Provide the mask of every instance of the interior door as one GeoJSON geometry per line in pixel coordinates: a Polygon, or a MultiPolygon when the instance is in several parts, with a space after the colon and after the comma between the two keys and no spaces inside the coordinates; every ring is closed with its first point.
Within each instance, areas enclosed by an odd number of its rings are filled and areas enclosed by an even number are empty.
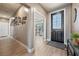
{"type": "Polygon", "coordinates": [[[51,41],[54,41],[64,43],[64,11],[61,11],[51,14],[51,41]]]}
{"type": "Polygon", "coordinates": [[[9,26],[8,22],[0,22],[0,37],[8,36],[9,32],[9,26]]]}

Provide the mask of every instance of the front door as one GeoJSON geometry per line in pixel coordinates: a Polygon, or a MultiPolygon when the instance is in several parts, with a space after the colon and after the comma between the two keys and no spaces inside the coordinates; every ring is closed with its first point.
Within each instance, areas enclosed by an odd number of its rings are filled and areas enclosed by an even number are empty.
{"type": "Polygon", "coordinates": [[[51,41],[54,41],[64,43],[64,11],[65,10],[61,11],[51,14],[51,41]]]}

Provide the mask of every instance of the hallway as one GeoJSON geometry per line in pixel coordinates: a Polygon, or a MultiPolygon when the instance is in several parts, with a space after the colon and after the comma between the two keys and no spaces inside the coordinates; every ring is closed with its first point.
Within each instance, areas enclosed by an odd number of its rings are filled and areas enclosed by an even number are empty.
{"type": "MultiPolygon", "coordinates": [[[[66,52],[66,47],[68,47],[68,43],[67,40],[70,39],[71,39],[71,34],[73,31],[72,32],[73,27],[71,26],[73,26],[73,22],[71,21],[76,17],[72,18],[73,15],[72,14],[74,10],[75,7],[73,5],[75,4],[67,3],[68,4],[64,3],[65,4],[59,3],[61,4],[56,3],[55,5],[58,5],[54,7],[54,4],[53,3],[49,4],[50,3],[43,4],[45,3],[39,3],[41,4],[38,3],[34,4],[36,3],[30,4],[32,3],[13,3],[11,4],[7,3],[3,3],[5,4],[0,4],[0,13],[1,11],[0,19],[0,23],[1,21],[0,26],[0,56],[67,56],[67,51],[69,50],[68,48],[66,52]],[[59,42],[57,43],[53,45],[56,45],[57,44],[58,46],[57,48],[52,45],[49,45],[48,42],[52,41],[50,42],[54,41],[59,42]],[[62,48],[63,46],[61,45],[63,44],[59,45],[58,43],[63,43],[64,45],[64,48],[62,49],[58,48],[61,46],[62,48]],[[49,8],[48,8],[49,6],[53,6],[49,8]],[[62,10],[61,8],[62,6],[62,10]],[[11,7],[8,7],[9,6],[11,7]],[[60,9],[57,9],[58,8],[60,9]],[[14,38],[16,39],[13,39],[14,38]],[[30,52],[32,53],[29,53],[30,52]]],[[[74,28],[76,28],[77,31],[78,26],[74,28]]]]}

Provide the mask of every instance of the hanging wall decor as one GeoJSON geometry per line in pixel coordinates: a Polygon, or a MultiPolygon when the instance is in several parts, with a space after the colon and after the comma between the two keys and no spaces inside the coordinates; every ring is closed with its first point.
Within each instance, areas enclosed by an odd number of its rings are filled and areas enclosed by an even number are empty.
{"type": "Polygon", "coordinates": [[[22,18],[22,24],[25,24],[27,19],[27,16],[26,16],[22,18]]]}
{"type": "Polygon", "coordinates": [[[74,9],[75,15],[74,24],[77,18],[77,9],[76,8],[74,9]]]}
{"type": "Polygon", "coordinates": [[[22,17],[16,16],[18,17],[14,17],[14,18],[11,23],[11,24],[16,25],[25,24],[27,19],[27,16],[22,17]]]}

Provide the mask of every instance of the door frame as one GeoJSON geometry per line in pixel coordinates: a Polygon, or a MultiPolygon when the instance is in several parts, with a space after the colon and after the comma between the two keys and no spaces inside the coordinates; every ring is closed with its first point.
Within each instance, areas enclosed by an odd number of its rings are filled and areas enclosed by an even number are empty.
{"type": "MultiPolygon", "coordinates": [[[[54,15],[59,13],[63,13],[64,14],[64,10],[62,10],[51,14],[51,24],[54,24],[52,23],[53,22],[53,18],[52,17],[54,15]]],[[[52,29],[53,25],[51,25],[51,32],[52,32],[52,30],[61,30],[61,29],[52,29]]],[[[63,41],[61,41],[61,42],[56,40],[53,41],[60,42],[60,43],[62,42],[62,43],[64,43],[64,38],[63,41]]],[[[63,24],[63,27],[61,23],[61,28],[63,29],[64,32],[64,27],[63,28],[64,24],[63,24]]],[[[64,18],[63,19],[61,18],[61,22],[62,22],[62,20],[63,20],[63,23],[64,23],[64,18]]],[[[51,38],[52,41],[52,38],[51,38]]],[[[52,35],[52,33],[51,34],[52,35]]],[[[56,35],[58,35],[56,34],[56,35]]],[[[61,17],[62,17],[62,16],[61,17]]]]}
{"type": "MultiPolygon", "coordinates": [[[[51,41],[51,14],[61,11],[65,10],[64,11],[64,15],[65,17],[65,13],[66,15],[65,11],[66,13],[65,8],[62,9],[59,9],[55,11],[49,13],[50,17],[49,15],[50,23],[50,39],[47,41],[51,41]]],[[[66,19],[64,16],[64,44],[65,44],[66,38],[66,19]]]]}
{"type": "MultiPolygon", "coordinates": [[[[9,33],[9,21],[5,21],[4,23],[4,21],[0,21],[1,23],[6,24],[7,24],[7,34],[5,35],[0,34],[3,36],[0,36],[1,37],[8,37],[9,33]]],[[[1,27],[2,27],[2,26],[1,25],[1,27]]]]}
{"type": "MultiPolygon", "coordinates": [[[[35,8],[33,9],[33,16],[35,12],[42,16],[44,19],[43,21],[44,22],[44,33],[43,34],[44,36],[43,36],[43,39],[44,41],[47,41],[47,39],[46,39],[46,18],[45,15],[41,13],[38,9],[35,8]]],[[[34,32],[34,39],[35,39],[35,32],[34,32]]],[[[35,27],[34,27],[34,31],[35,31],[35,27]]],[[[35,21],[34,21],[35,22],[35,21]]],[[[34,26],[35,26],[35,25],[34,26]]]]}

